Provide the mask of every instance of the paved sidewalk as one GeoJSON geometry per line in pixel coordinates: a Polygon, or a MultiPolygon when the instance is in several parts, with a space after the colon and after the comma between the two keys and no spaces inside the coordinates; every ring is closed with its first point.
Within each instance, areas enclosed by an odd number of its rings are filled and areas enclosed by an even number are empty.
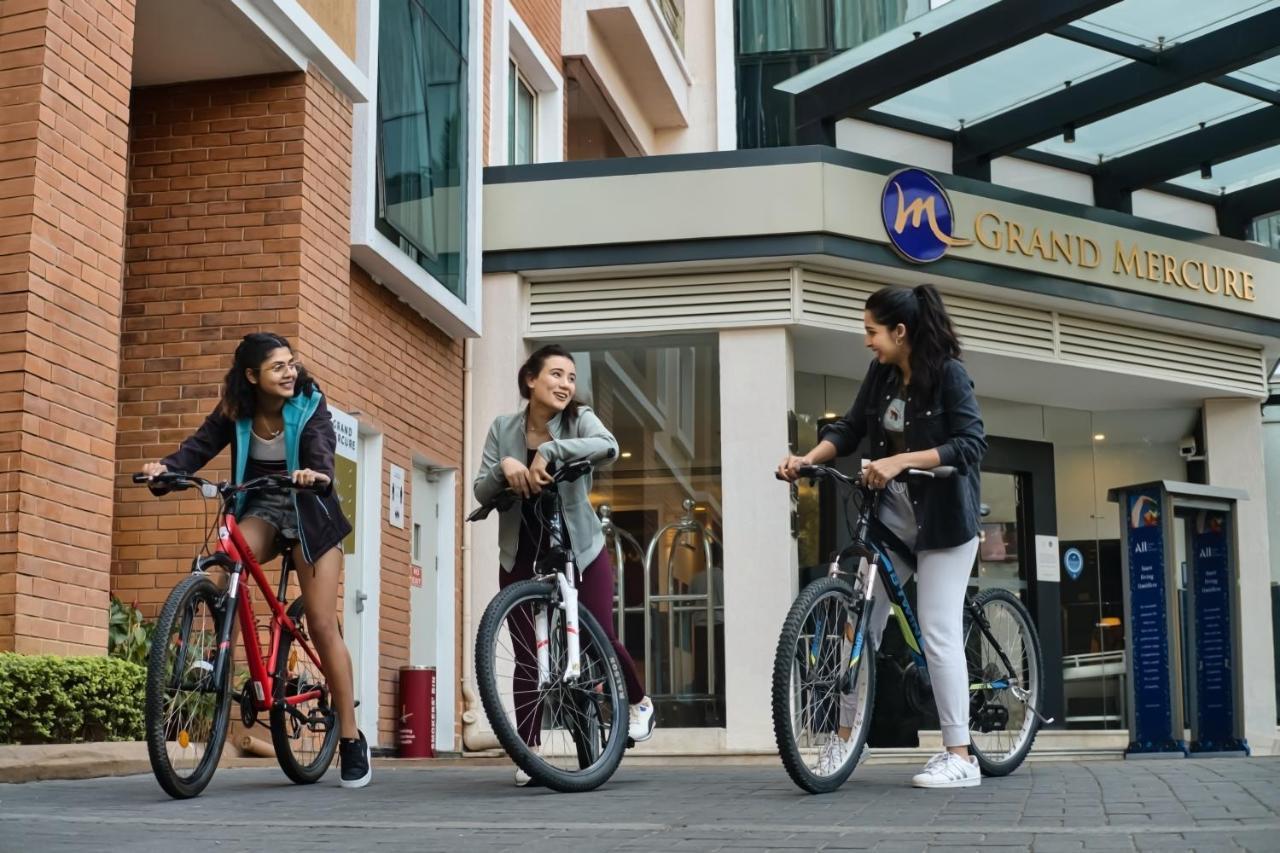
{"type": "Polygon", "coordinates": [[[1032,763],[1007,779],[985,780],[981,788],[922,792],[906,786],[913,768],[896,765],[864,766],[837,794],[806,796],[793,787],[780,767],[624,766],[605,788],[590,794],[569,796],[512,787],[510,766],[461,767],[379,766],[373,786],[360,791],[342,790],[332,772],[318,787],[294,787],[275,769],[223,769],[200,799],[182,802],[166,799],[150,775],[92,780],[0,785],[0,851],[127,850],[131,853],[260,850],[460,851],[523,850],[712,850],[1039,851],[1280,851],[1280,759],[1203,761],[1032,763]]]}

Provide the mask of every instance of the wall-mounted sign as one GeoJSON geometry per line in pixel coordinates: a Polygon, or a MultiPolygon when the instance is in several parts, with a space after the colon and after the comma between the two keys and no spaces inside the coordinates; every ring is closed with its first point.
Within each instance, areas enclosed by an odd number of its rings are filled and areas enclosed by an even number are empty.
{"type": "Polygon", "coordinates": [[[389,498],[389,508],[390,524],[397,528],[404,529],[404,518],[405,496],[404,480],[405,472],[403,468],[395,465],[390,465],[389,474],[390,487],[389,498]]]}
{"type": "Polygon", "coordinates": [[[890,244],[901,257],[915,263],[928,263],[940,259],[949,247],[969,245],[972,240],[958,239],[953,235],[953,208],[946,192],[933,176],[921,169],[909,168],[892,173],[886,181],[881,197],[881,215],[890,244]]]}
{"type": "Polygon", "coordinates": [[[1070,579],[1075,580],[1079,578],[1083,571],[1085,563],[1083,553],[1077,548],[1068,548],[1063,557],[1063,567],[1070,579]]]}
{"type": "Polygon", "coordinates": [[[1043,270],[1056,275],[1071,275],[1070,267],[1095,277],[1097,272],[1109,271],[1117,286],[1157,288],[1156,295],[1180,298],[1207,296],[1229,308],[1256,301],[1254,271],[1227,263],[1211,261],[1188,243],[1179,244],[1177,254],[1130,239],[1109,239],[1024,220],[994,206],[980,208],[971,217],[959,212],[940,183],[925,170],[910,168],[891,173],[885,181],[881,195],[881,218],[891,246],[902,258],[914,263],[930,263],[943,257],[950,248],[971,247],[992,263],[1020,263],[1022,259],[1059,266],[1043,270]]]}

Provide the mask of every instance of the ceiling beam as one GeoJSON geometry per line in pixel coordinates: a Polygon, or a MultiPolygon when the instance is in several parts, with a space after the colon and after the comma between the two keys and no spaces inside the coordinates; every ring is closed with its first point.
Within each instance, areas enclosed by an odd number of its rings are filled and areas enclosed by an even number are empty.
{"type": "Polygon", "coordinates": [[[1257,184],[1223,195],[1218,205],[1220,214],[1225,213],[1234,218],[1251,221],[1255,218],[1280,211],[1280,176],[1265,182],[1257,184]]]}
{"type": "Polygon", "coordinates": [[[1104,162],[1097,172],[1097,179],[1116,191],[1134,190],[1195,171],[1206,164],[1210,166],[1280,144],[1280,106],[1272,106],[1204,127],[1104,162]]]}
{"type": "Polygon", "coordinates": [[[957,137],[955,159],[958,164],[978,163],[1002,156],[1061,133],[1069,126],[1077,128],[1280,54],[1280,8],[1274,8],[1162,51],[1158,62],[1135,61],[1010,110],[966,128],[957,137]]]}

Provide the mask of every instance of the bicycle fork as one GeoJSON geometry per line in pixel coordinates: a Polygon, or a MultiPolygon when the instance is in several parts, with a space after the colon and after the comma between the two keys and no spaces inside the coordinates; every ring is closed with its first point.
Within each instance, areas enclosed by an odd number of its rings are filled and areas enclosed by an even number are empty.
{"type": "MultiPolygon", "coordinates": [[[[574,564],[572,560],[566,563],[564,571],[557,572],[556,577],[560,598],[559,608],[564,611],[566,641],[566,662],[562,680],[567,683],[576,680],[581,674],[578,591],[573,581],[574,564]]],[[[535,615],[535,633],[539,684],[545,686],[550,683],[552,676],[549,650],[550,634],[550,609],[542,606],[535,615]]]]}

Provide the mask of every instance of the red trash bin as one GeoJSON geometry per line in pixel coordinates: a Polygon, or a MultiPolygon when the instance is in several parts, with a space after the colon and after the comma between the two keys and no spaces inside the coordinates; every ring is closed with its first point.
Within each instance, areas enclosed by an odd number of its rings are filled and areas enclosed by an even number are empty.
{"type": "Polygon", "coordinates": [[[434,732],[436,696],[435,685],[436,667],[406,666],[400,668],[400,709],[398,727],[399,756],[405,758],[434,758],[434,732]]]}

